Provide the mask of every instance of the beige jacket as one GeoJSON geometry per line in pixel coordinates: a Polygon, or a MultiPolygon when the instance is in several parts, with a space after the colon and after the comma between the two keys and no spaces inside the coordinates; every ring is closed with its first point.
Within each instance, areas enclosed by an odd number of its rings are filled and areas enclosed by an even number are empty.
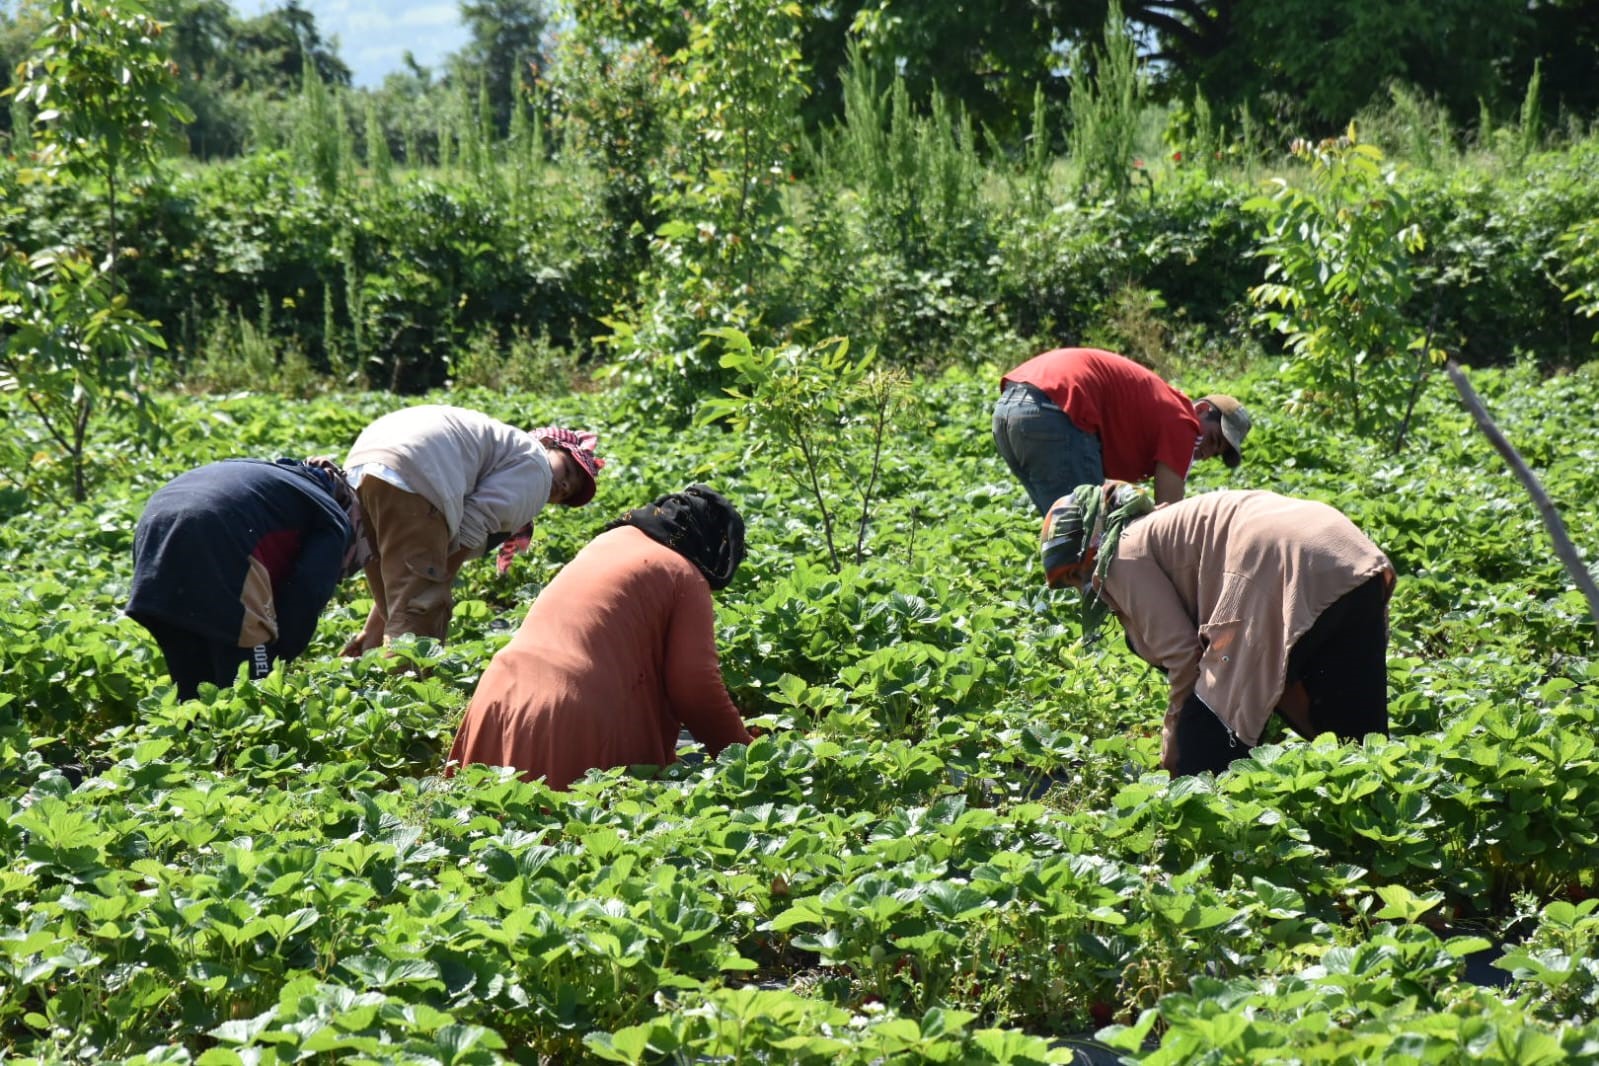
{"type": "Polygon", "coordinates": [[[1387,557],[1342,514],[1326,504],[1259,491],[1220,491],[1184,499],[1131,524],[1122,537],[1101,594],[1122,622],[1136,654],[1167,672],[1171,692],[1166,719],[1167,735],[1188,695],[1197,694],[1237,737],[1254,746],[1284,693],[1288,652],[1327,607],[1374,576],[1385,573],[1392,588],[1393,570],[1387,557]]]}
{"type": "Polygon", "coordinates": [[[513,533],[530,523],[548,501],[552,485],[551,465],[543,446],[526,432],[473,410],[443,405],[419,405],[390,413],[370,423],[357,439],[344,463],[347,470],[365,463],[378,463],[393,470],[443,514],[451,535],[451,552],[461,548],[481,553],[492,535],[513,533]]]}

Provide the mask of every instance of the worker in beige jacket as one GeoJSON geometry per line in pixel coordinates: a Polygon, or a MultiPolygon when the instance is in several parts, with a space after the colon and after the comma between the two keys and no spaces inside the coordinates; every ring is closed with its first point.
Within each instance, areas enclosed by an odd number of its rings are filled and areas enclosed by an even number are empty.
{"type": "Polygon", "coordinates": [[[1162,732],[1162,763],[1174,776],[1220,770],[1258,744],[1274,712],[1306,739],[1329,731],[1346,740],[1387,731],[1386,684],[1387,608],[1395,573],[1387,557],[1342,514],[1326,504],[1259,491],[1217,491],[1156,508],[1145,491],[1121,482],[1085,485],[1051,506],[1041,540],[1046,579],[1052,587],[1080,587],[1085,597],[1085,632],[1091,632],[1109,611],[1121,620],[1133,652],[1166,672],[1171,691],[1162,732]]]}
{"type": "Polygon", "coordinates": [[[418,405],[377,418],[359,435],[344,464],[359,501],[372,554],[365,568],[374,603],[363,630],[348,642],[343,653],[355,657],[407,633],[444,640],[453,608],[451,588],[458,569],[469,558],[484,555],[517,533],[530,534],[529,524],[548,502],[578,507],[593,499],[601,460],[595,454],[595,434],[554,427],[526,431],[472,410],[444,405],[418,405]]]}

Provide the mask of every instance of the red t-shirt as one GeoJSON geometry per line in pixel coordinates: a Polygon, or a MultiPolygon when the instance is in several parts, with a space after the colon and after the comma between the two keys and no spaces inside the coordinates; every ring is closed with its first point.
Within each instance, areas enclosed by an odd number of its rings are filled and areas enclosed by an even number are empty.
{"type": "Polygon", "coordinates": [[[1095,434],[1101,443],[1103,472],[1107,478],[1135,482],[1154,476],[1156,462],[1163,463],[1181,477],[1186,477],[1201,429],[1190,399],[1151,371],[1126,358],[1107,351],[1084,348],[1064,348],[1044,352],[1005,374],[1001,386],[1015,382],[1030,384],[1047,394],[1081,431],[1095,434]]]}

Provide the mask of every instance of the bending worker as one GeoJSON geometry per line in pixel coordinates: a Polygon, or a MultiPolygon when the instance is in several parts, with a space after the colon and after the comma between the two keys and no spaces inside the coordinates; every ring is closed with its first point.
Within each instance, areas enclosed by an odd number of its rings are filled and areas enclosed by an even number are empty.
{"type": "Polygon", "coordinates": [[[238,459],[215,462],[179,475],[154,493],[141,514],[134,536],[134,573],[127,613],[151,632],[160,646],[180,699],[194,698],[202,681],[228,688],[242,665],[249,662],[251,678],[265,678],[275,660],[293,660],[310,644],[319,616],[340,581],[360,568],[365,556],[360,507],[341,470],[326,458],[305,461],[238,459]]]}
{"type": "Polygon", "coordinates": [[[514,767],[530,780],[542,777],[551,788],[563,789],[590,769],[642,764],[661,766],[674,762],[680,728],[685,725],[713,758],[730,744],[752,741],[722,681],[716,647],[711,593],[728,585],[744,557],[743,520],[731,503],[711,489],[697,485],[626,512],[591,541],[542,589],[514,638],[495,655],[478,684],[450,752],[451,762],[514,767]]]}
{"type": "Polygon", "coordinates": [[[1340,512],[1325,504],[1259,491],[1215,491],[1157,509],[1144,490],[1119,482],[1084,485],[1054,504],[1044,522],[1041,548],[1047,583],[1054,588],[1079,587],[1084,597],[1084,634],[1094,633],[1108,611],[1120,618],[1133,652],[1166,672],[1170,693],[1162,731],[1162,765],[1175,776],[1221,770],[1258,744],[1274,712],[1305,739],[1330,731],[1345,741],[1388,730],[1386,677],[1387,607],[1396,575],[1387,557],[1340,512]]]}
{"type": "Polygon", "coordinates": [[[1118,354],[1091,348],[1063,348],[1045,352],[1004,374],[991,425],[996,446],[1042,516],[1053,502],[1081,484],[1096,484],[1107,478],[1131,482],[1153,479],[1156,503],[1170,503],[1181,499],[1192,461],[1220,456],[1230,469],[1241,463],[1241,449],[1252,423],[1246,410],[1232,397],[1215,393],[1193,402],[1153,372],[1118,354]]]}
{"type": "Polygon", "coordinates": [[[359,435],[345,463],[363,510],[372,557],[365,568],[374,603],[363,630],[347,643],[343,654],[356,657],[407,633],[444,640],[453,610],[452,587],[457,570],[468,559],[486,554],[514,535],[530,536],[529,525],[548,503],[581,506],[594,498],[596,474],[603,463],[594,453],[595,435],[550,427],[527,432],[472,410],[442,405],[422,405],[399,410],[375,420],[359,435]]]}

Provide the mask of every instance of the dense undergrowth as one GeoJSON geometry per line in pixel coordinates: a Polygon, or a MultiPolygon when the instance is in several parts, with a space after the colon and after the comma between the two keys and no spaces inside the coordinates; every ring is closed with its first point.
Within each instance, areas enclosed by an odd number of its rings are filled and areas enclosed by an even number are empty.
{"type": "MultiPolygon", "coordinates": [[[[1441,387],[1424,394],[1411,445],[1403,454],[1284,414],[1285,388],[1264,372],[1226,381],[1179,379],[1190,392],[1228,386],[1257,412],[1246,465],[1234,473],[1201,467],[1190,490],[1255,486],[1334,502],[1388,552],[1399,570],[1390,653],[1392,738],[1357,745],[1270,743],[1223,776],[1174,782],[1155,770],[1164,683],[1111,637],[1085,648],[1070,596],[1041,589],[1033,513],[993,452],[986,426],[995,375],[955,372],[917,383],[918,411],[888,438],[882,495],[862,564],[829,569],[813,504],[738,435],[710,427],[670,429],[605,393],[549,397],[471,389],[439,396],[526,424],[568,420],[597,428],[610,459],[594,506],[543,518],[532,549],[502,578],[485,562],[465,569],[449,645],[402,647],[403,671],[335,657],[366,611],[359,582],[343,587],[306,656],[268,679],[177,704],[151,639],[118,612],[130,579],[132,526],[148,493],[178,471],[221,456],[341,453],[366,421],[401,400],[360,393],[295,402],[256,394],[171,401],[158,458],[96,455],[106,483],[93,503],[14,513],[0,531],[0,1040],[18,1059],[205,1063],[695,1061],[830,1063],[1069,1061],[1074,1040],[1093,1030],[1140,1062],[1598,1062],[1599,675],[1592,621],[1549,551],[1536,511],[1441,387]],[[440,761],[473,683],[548,576],[617,510],[692,480],[710,481],[740,504],[750,524],[751,559],[717,606],[725,678],[764,736],[715,760],[596,774],[564,795],[478,768],[446,783],[440,761]]],[[[1592,545],[1599,462],[1586,414],[1599,402],[1599,375],[1588,369],[1542,382],[1528,369],[1482,372],[1475,380],[1507,431],[1546,480],[1580,542],[1592,545]]]]}
{"type": "MultiPolygon", "coordinates": [[[[174,378],[221,388],[312,388],[318,374],[408,392],[445,384],[496,384],[514,375],[536,389],[580,363],[590,371],[607,362],[677,404],[715,387],[719,372],[700,346],[700,330],[732,324],[769,343],[843,336],[899,365],[926,367],[1020,358],[1063,339],[1106,346],[1157,364],[1201,352],[1216,357],[1280,347],[1272,333],[1251,323],[1247,292],[1264,279],[1259,220],[1244,207],[1270,176],[1299,181],[1300,165],[1283,150],[1261,161],[1135,160],[1140,181],[1120,196],[1087,195],[1048,160],[981,159],[955,119],[867,113],[857,123],[889,128],[875,148],[824,152],[794,169],[770,208],[759,254],[733,278],[695,261],[731,237],[688,204],[674,217],[645,189],[627,215],[612,175],[573,149],[548,158],[508,142],[498,157],[467,166],[318,185],[302,161],[282,151],[167,172],[133,187],[122,207],[125,248],[118,268],[135,310],[162,325],[174,378]]],[[[1593,257],[1579,226],[1599,214],[1592,174],[1599,145],[1592,137],[1526,156],[1471,155],[1400,165],[1397,183],[1425,245],[1409,268],[1415,287],[1400,309],[1411,322],[1431,325],[1435,340],[1478,366],[1531,355],[1546,366],[1569,366],[1593,355],[1593,324],[1570,294],[1594,283],[1593,257]]],[[[0,250],[97,246],[103,239],[103,193],[92,184],[26,184],[15,163],[0,163],[0,250]]]]}

